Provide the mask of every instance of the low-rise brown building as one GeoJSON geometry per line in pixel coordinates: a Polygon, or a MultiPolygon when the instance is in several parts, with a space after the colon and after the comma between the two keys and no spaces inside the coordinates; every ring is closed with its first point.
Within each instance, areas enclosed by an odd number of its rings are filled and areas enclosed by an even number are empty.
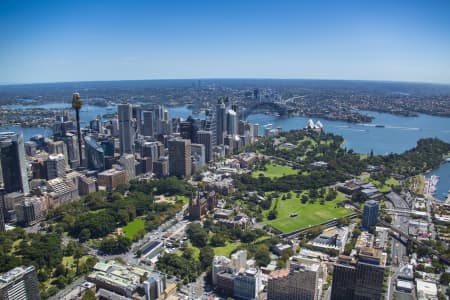
{"type": "Polygon", "coordinates": [[[214,209],[217,203],[216,193],[213,191],[209,192],[204,191],[198,192],[192,196],[189,202],[189,218],[192,220],[198,220],[205,216],[210,211],[214,209]]]}
{"type": "Polygon", "coordinates": [[[102,172],[98,174],[98,183],[99,187],[104,187],[105,190],[110,191],[111,191],[118,187],[119,185],[124,184],[127,182],[127,176],[125,170],[110,169],[102,172]]]}

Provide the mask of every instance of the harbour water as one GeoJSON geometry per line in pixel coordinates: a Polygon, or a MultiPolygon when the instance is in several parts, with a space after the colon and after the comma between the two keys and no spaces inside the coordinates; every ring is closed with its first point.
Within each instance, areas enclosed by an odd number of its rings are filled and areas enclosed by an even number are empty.
{"type": "Polygon", "coordinates": [[[438,176],[439,180],[436,186],[436,189],[433,196],[439,200],[445,201],[447,197],[450,187],[450,162],[447,162],[443,164],[438,168],[426,174],[425,175],[427,179],[431,178],[431,176],[438,176]]]}
{"type": "MultiPolygon", "coordinates": [[[[373,123],[367,124],[351,124],[346,122],[326,120],[321,118],[313,118],[314,123],[319,120],[324,126],[325,131],[340,135],[344,137],[345,141],[344,147],[351,149],[359,153],[368,154],[371,150],[376,154],[400,153],[414,147],[420,138],[433,137],[437,137],[445,141],[450,143],[450,118],[422,115],[422,114],[417,117],[405,117],[393,115],[385,113],[369,112],[362,112],[374,117],[373,123]],[[377,127],[377,125],[383,125],[383,127],[377,127]]],[[[272,128],[281,127],[284,131],[301,128],[306,125],[309,117],[300,117],[282,118],[271,115],[259,114],[248,116],[249,121],[260,124],[262,133],[264,124],[272,124],[272,128]]]]}
{"type": "MultiPolygon", "coordinates": [[[[313,118],[315,122],[320,120],[324,127],[325,131],[344,136],[345,143],[344,147],[366,155],[372,151],[377,154],[400,153],[414,147],[419,138],[436,137],[450,143],[450,118],[425,115],[421,114],[417,117],[405,117],[384,113],[362,111],[375,118],[371,124],[352,124],[341,121],[333,121],[320,118],[313,118]]],[[[296,117],[282,118],[273,115],[259,114],[253,114],[248,117],[248,121],[260,124],[260,134],[264,131],[263,125],[272,124],[272,128],[281,127],[283,131],[303,128],[310,118],[295,116],[296,117]]],[[[435,197],[444,200],[450,188],[450,163],[446,163],[426,176],[436,175],[440,177],[436,190],[435,197]]],[[[89,121],[100,115],[116,113],[116,106],[105,107],[86,105],[82,107],[81,118],[82,126],[87,126],[89,121]]],[[[51,135],[51,130],[44,128],[30,128],[10,127],[4,128],[0,127],[0,131],[6,131],[23,132],[25,141],[35,134],[51,135]]],[[[193,112],[184,105],[176,107],[167,107],[170,117],[188,118],[193,112]]],[[[68,109],[72,111],[70,103],[53,103],[55,104],[40,105],[39,108],[56,109],[68,109]]],[[[204,118],[203,114],[193,116],[195,117],[204,118]]],[[[18,106],[14,108],[22,108],[18,106]]],[[[34,106],[26,106],[31,108],[34,106]]]]}

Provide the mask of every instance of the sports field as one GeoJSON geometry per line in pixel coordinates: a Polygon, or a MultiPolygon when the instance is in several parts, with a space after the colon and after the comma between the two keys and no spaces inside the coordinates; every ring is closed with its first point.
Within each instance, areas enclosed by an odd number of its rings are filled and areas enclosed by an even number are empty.
{"type": "Polygon", "coordinates": [[[283,177],[284,176],[298,174],[298,170],[296,170],[289,166],[284,166],[276,164],[272,164],[270,163],[265,166],[268,169],[265,171],[257,170],[252,173],[252,176],[256,178],[258,177],[260,173],[264,174],[264,176],[272,179],[275,178],[283,177]]]}
{"type": "MultiPolygon", "coordinates": [[[[268,220],[267,217],[269,210],[264,212],[264,223],[268,224],[284,233],[291,232],[311,225],[315,225],[335,218],[340,218],[350,214],[352,212],[342,207],[336,207],[336,204],[344,200],[345,198],[343,194],[339,193],[335,200],[329,201],[325,201],[323,206],[318,200],[314,203],[307,203],[303,204],[300,199],[293,192],[292,199],[282,200],[278,200],[277,213],[278,211],[277,218],[273,220],[268,220]],[[289,215],[293,213],[298,215],[293,218],[289,215]]],[[[275,199],[272,204],[272,209],[275,204],[275,199]]]]}

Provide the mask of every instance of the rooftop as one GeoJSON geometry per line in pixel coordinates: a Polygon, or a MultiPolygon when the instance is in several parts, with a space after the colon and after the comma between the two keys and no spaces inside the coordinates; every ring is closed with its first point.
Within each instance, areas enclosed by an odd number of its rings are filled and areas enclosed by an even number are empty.
{"type": "Polygon", "coordinates": [[[425,281],[421,279],[416,279],[416,282],[417,292],[419,295],[419,297],[422,293],[427,296],[437,296],[437,287],[435,283],[427,281],[425,281]]]}
{"type": "Polygon", "coordinates": [[[21,266],[23,267],[18,267],[14,268],[7,272],[0,275],[0,289],[5,285],[21,277],[25,274],[29,272],[34,271],[34,267],[32,266],[27,267],[21,266]]]}
{"type": "Polygon", "coordinates": [[[125,173],[125,171],[123,170],[119,170],[112,168],[114,169],[109,169],[102,172],[97,175],[102,176],[111,176],[123,173],[125,173]]]}

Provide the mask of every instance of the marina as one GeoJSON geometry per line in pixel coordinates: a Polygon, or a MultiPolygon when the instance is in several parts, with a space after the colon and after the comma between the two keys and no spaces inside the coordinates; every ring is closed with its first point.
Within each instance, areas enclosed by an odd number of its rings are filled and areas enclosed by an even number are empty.
{"type": "Polygon", "coordinates": [[[425,194],[432,195],[434,195],[436,191],[436,188],[439,182],[439,176],[433,175],[428,179],[426,181],[425,190],[425,194]]]}

